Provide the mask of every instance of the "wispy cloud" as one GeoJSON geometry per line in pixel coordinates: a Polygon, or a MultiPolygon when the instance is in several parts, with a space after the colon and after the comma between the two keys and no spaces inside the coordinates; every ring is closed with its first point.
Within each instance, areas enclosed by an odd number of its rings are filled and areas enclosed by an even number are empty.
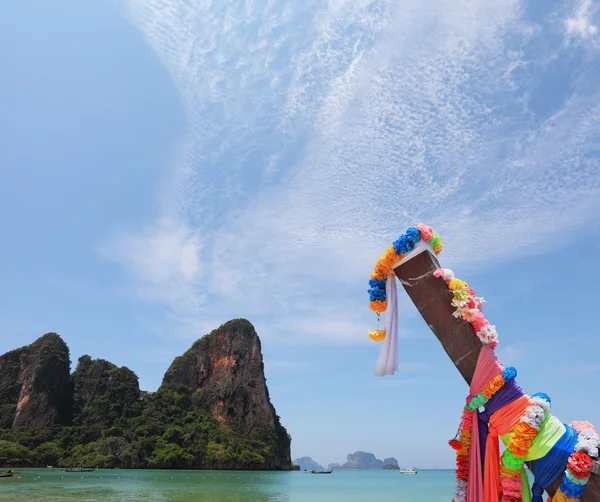
{"type": "MultiPolygon", "coordinates": [[[[548,114],[536,114],[525,104],[544,75],[545,68],[527,48],[543,31],[522,20],[521,1],[490,2],[470,0],[396,3],[373,0],[323,2],[127,0],[127,11],[170,73],[186,107],[189,131],[173,169],[171,183],[164,188],[161,219],[147,228],[121,237],[111,244],[111,256],[125,265],[144,297],[166,302],[184,326],[243,315],[259,320],[265,335],[285,324],[291,340],[304,333],[306,339],[342,342],[363,339],[367,321],[365,280],[376,257],[408,225],[425,220],[445,236],[444,264],[468,266],[538,251],[551,235],[586,223],[599,212],[600,172],[596,146],[600,137],[600,94],[593,69],[582,70],[563,102],[548,114]]],[[[556,57],[565,50],[557,41],[556,57]]]]}
{"type": "Polygon", "coordinates": [[[589,39],[598,35],[598,27],[595,23],[594,19],[598,12],[599,8],[598,4],[591,0],[578,0],[576,5],[572,13],[565,21],[565,27],[566,35],[568,39],[576,38],[589,39]]]}

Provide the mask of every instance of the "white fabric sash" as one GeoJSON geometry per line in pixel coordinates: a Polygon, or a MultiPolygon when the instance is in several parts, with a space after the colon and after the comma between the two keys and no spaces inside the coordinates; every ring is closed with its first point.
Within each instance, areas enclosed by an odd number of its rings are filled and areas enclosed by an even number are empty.
{"type": "Polygon", "coordinates": [[[386,283],[386,296],[388,303],[385,313],[385,326],[386,336],[382,344],[375,371],[375,376],[380,376],[393,375],[398,369],[398,328],[397,324],[398,320],[398,304],[396,280],[396,275],[392,272],[388,277],[386,283]]]}
{"type": "MultiPolygon", "coordinates": [[[[375,371],[375,376],[380,376],[393,375],[398,369],[398,304],[396,278],[396,274],[392,271],[388,276],[386,283],[386,298],[388,303],[387,308],[384,314],[386,336],[382,344],[375,371]]],[[[422,240],[415,245],[414,250],[409,253],[398,263],[393,267],[395,268],[413,258],[424,251],[428,251],[433,254],[433,248],[422,240]]]]}

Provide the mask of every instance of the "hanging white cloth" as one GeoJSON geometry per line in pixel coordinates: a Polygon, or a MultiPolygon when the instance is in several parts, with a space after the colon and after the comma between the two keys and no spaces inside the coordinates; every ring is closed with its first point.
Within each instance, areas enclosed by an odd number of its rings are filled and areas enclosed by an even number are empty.
{"type": "MultiPolygon", "coordinates": [[[[375,371],[375,376],[392,376],[398,369],[398,305],[396,276],[394,272],[388,275],[386,283],[386,296],[388,304],[384,316],[384,324],[386,335],[381,347],[375,371]]],[[[429,244],[421,240],[414,247],[413,251],[404,256],[402,260],[393,267],[395,268],[413,258],[424,251],[428,251],[433,255],[433,250],[429,244]]]]}
{"type": "Polygon", "coordinates": [[[388,303],[384,316],[386,336],[382,344],[375,371],[375,376],[380,376],[393,375],[398,369],[398,304],[396,278],[395,274],[391,273],[388,277],[386,283],[386,296],[388,303]]]}

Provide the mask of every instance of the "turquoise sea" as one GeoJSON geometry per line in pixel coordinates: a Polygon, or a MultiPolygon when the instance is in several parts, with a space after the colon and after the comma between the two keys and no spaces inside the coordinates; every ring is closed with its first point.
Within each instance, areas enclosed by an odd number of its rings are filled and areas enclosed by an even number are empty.
{"type": "Polygon", "coordinates": [[[0,479],[0,501],[5,502],[110,502],[114,501],[143,502],[231,502],[235,501],[266,502],[449,502],[453,496],[454,472],[449,470],[420,471],[418,475],[402,475],[395,471],[335,471],[329,475],[314,475],[308,472],[190,471],[128,470],[101,470],[91,473],[66,473],[59,469],[19,469],[23,476],[0,479]]]}

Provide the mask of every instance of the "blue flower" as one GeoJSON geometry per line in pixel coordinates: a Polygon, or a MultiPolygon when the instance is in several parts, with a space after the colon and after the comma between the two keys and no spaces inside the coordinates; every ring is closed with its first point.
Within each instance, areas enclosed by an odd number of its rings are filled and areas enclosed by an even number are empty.
{"type": "Polygon", "coordinates": [[[406,234],[402,234],[393,244],[394,250],[395,248],[396,253],[400,255],[409,253],[414,248],[414,242],[410,240],[406,234]]]}
{"type": "Polygon", "coordinates": [[[385,288],[386,284],[386,282],[385,280],[375,279],[370,279],[369,282],[369,286],[374,287],[380,287],[385,288]]]}
{"type": "Polygon", "coordinates": [[[540,398],[545,400],[549,403],[551,403],[551,399],[550,398],[547,394],[541,392],[533,395],[532,397],[535,397],[540,398]]]}
{"type": "Polygon", "coordinates": [[[421,235],[419,231],[416,227],[410,227],[405,233],[405,234],[409,240],[413,243],[413,245],[420,241],[421,239],[421,235]]]}
{"type": "Polygon", "coordinates": [[[564,476],[560,487],[561,491],[568,497],[579,499],[583,494],[586,485],[581,485],[574,483],[566,476],[564,476]]]}
{"type": "Polygon", "coordinates": [[[385,281],[376,279],[372,279],[368,282],[372,287],[367,291],[370,295],[370,301],[385,301],[386,299],[385,281]]]}
{"type": "Polygon", "coordinates": [[[514,379],[517,375],[517,370],[513,367],[508,367],[503,370],[502,376],[506,384],[509,381],[514,379]]]}

